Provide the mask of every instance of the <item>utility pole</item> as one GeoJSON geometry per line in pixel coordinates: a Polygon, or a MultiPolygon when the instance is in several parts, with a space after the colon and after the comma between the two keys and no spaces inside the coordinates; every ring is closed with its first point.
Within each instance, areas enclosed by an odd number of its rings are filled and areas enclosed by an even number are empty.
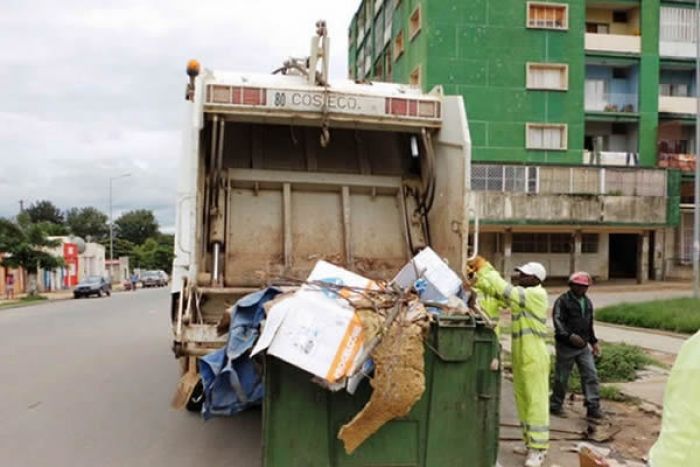
{"type": "Polygon", "coordinates": [[[693,244],[693,295],[696,299],[700,298],[700,160],[699,156],[700,136],[700,0],[695,0],[695,34],[694,34],[696,49],[695,76],[696,86],[695,90],[696,94],[695,142],[695,167],[694,190],[694,221],[693,244]]]}
{"type": "Polygon", "coordinates": [[[114,176],[109,178],[109,225],[110,247],[110,270],[109,268],[110,283],[112,279],[113,258],[113,216],[112,195],[112,191],[113,181],[118,179],[125,178],[131,176],[130,172],[118,176],[114,176]]]}

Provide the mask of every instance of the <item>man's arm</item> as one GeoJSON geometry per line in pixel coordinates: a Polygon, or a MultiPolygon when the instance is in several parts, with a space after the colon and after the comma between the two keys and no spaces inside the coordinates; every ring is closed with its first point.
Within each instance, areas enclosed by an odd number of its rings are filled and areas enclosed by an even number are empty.
{"type": "Polygon", "coordinates": [[[595,334],[593,321],[594,323],[594,310],[593,305],[590,299],[586,298],[588,302],[588,305],[591,311],[591,315],[589,332],[590,338],[590,343],[594,345],[598,343],[598,340],[595,334]]]}
{"type": "Polygon", "coordinates": [[[555,302],[553,308],[553,320],[555,331],[555,338],[560,341],[564,342],[568,342],[572,334],[572,333],[568,328],[564,320],[564,305],[560,296],[555,302]]]}
{"type": "Polygon", "coordinates": [[[490,263],[487,263],[481,270],[477,272],[477,281],[474,288],[486,296],[499,299],[502,303],[504,308],[511,308],[511,312],[517,313],[521,309],[525,307],[526,301],[525,288],[511,285],[503,279],[490,263]]]}

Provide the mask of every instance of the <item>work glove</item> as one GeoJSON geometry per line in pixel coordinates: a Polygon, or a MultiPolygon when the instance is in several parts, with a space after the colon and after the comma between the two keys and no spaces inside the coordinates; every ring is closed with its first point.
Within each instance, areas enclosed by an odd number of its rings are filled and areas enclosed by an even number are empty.
{"type": "Polygon", "coordinates": [[[467,275],[472,273],[476,273],[489,263],[485,258],[477,255],[474,259],[470,259],[467,263],[467,275]]]}
{"type": "Polygon", "coordinates": [[[583,348],[587,346],[586,342],[579,335],[575,334],[571,334],[569,337],[569,342],[574,346],[577,348],[583,348]]]}

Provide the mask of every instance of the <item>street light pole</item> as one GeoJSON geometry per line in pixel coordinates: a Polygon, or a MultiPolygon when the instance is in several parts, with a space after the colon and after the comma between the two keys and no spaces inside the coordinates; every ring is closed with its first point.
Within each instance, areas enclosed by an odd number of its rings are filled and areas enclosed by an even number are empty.
{"type": "Polygon", "coordinates": [[[695,136],[695,168],[694,191],[694,222],[693,255],[693,295],[696,299],[700,298],[700,160],[699,156],[700,136],[700,0],[696,0],[695,5],[695,28],[696,62],[695,61],[696,103],[695,136]]]}
{"type": "Polygon", "coordinates": [[[118,179],[125,178],[131,176],[131,173],[114,176],[109,178],[109,225],[110,247],[110,282],[112,277],[113,261],[113,218],[112,195],[112,191],[113,181],[118,179]]]}

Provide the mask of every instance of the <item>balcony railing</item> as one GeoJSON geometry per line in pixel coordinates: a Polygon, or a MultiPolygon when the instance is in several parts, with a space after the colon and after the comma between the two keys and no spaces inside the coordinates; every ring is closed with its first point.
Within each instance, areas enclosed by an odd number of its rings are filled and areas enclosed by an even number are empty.
{"type": "Polygon", "coordinates": [[[599,112],[627,112],[632,113],[637,112],[638,106],[638,95],[630,93],[606,93],[596,94],[586,93],[585,100],[585,110],[599,112]]]}
{"type": "Polygon", "coordinates": [[[612,195],[654,197],[666,197],[666,175],[664,171],[656,169],[634,169],[581,166],[577,167],[559,166],[516,166],[489,164],[472,164],[471,187],[473,191],[550,194],[554,195],[563,194],[612,195]]]}
{"type": "Polygon", "coordinates": [[[641,37],[633,35],[609,34],[585,33],[585,49],[588,51],[599,51],[625,53],[633,53],[637,54],[641,52],[641,37]]]}
{"type": "Polygon", "coordinates": [[[697,98],[695,97],[669,96],[665,95],[659,95],[659,112],[686,114],[695,114],[697,111],[697,98]]]}
{"type": "Polygon", "coordinates": [[[584,150],[583,153],[583,163],[593,165],[616,166],[639,166],[639,153],[630,151],[628,152],[614,151],[601,151],[596,153],[592,151],[584,150]]]}
{"type": "Polygon", "coordinates": [[[694,154],[659,153],[658,160],[658,166],[664,168],[672,168],[690,172],[695,171],[696,157],[694,154]]]}

